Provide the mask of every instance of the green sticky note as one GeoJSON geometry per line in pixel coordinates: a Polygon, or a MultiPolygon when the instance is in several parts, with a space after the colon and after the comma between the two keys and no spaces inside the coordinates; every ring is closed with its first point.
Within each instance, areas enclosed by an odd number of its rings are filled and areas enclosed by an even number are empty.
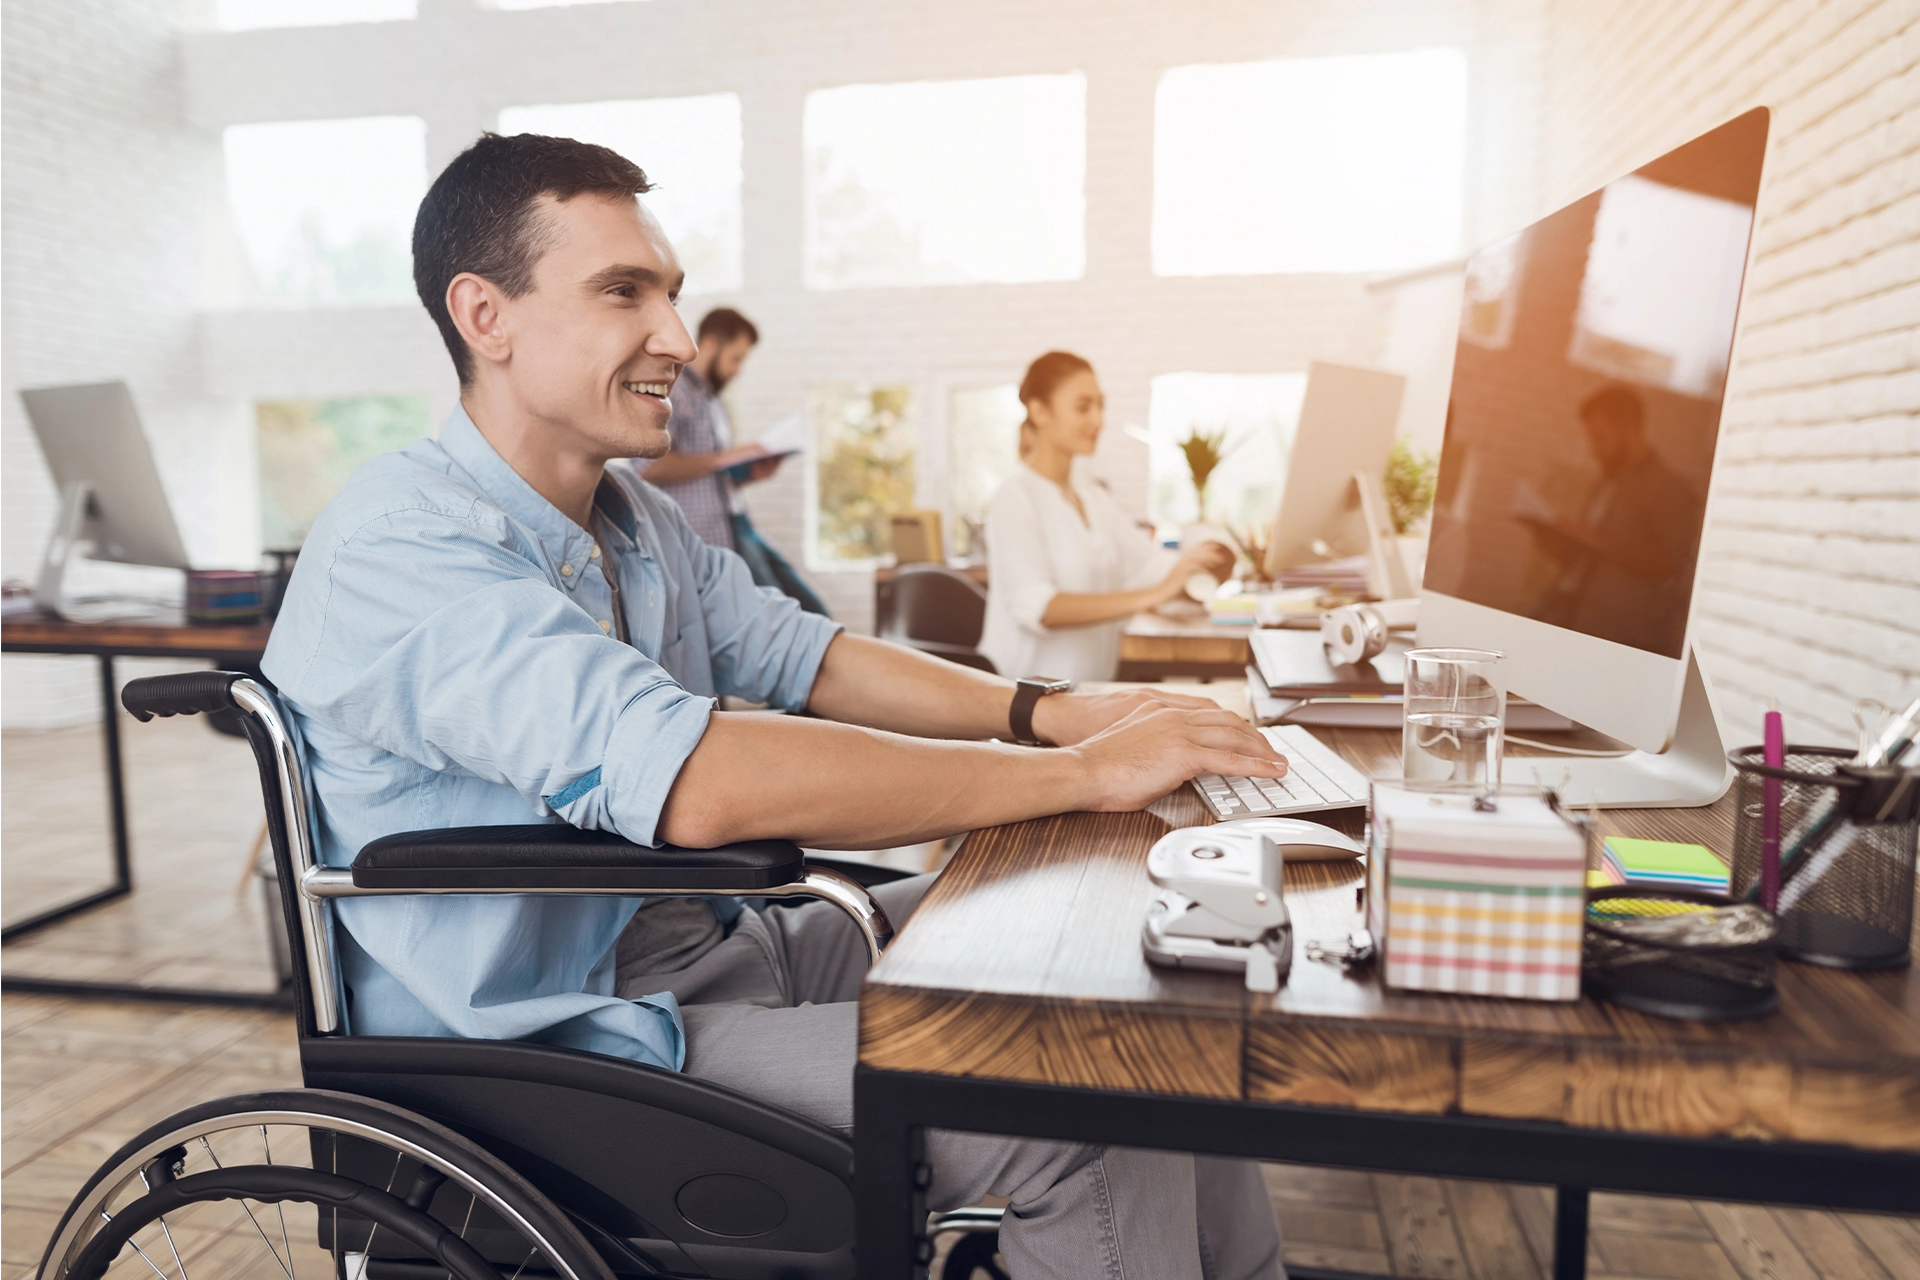
{"type": "Polygon", "coordinates": [[[1628,881],[1658,881],[1688,883],[1725,890],[1729,879],[1729,867],[1706,847],[1698,844],[1607,836],[1604,843],[1610,859],[1616,863],[1628,881]]]}

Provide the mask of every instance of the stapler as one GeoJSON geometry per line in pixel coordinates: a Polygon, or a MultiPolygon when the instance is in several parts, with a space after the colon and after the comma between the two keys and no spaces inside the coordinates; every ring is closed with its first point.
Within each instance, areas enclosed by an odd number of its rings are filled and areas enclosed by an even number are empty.
{"type": "Polygon", "coordinates": [[[1268,832],[1225,825],[1174,830],[1155,844],[1148,856],[1148,875],[1162,891],[1149,906],[1142,932],[1142,947],[1149,961],[1165,966],[1243,972],[1248,991],[1275,992],[1291,966],[1292,930],[1282,891],[1283,856],[1280,846],[1268,832]]]}

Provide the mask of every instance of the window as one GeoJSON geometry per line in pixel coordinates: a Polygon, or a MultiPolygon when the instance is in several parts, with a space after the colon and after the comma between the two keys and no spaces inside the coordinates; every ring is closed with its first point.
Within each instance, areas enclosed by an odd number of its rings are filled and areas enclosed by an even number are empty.
{"type": "Polygon", "coordinates": [[[740,289],[742,282],[742,134],[740,100],[735,94],[719,94],[694,97],[514,107],[500,113],[502,134],[530,132],[570,137],[607,146],[639,165],[659,188],[643,197],[647,206],[659,220],[687,273],[686,294],[699,294],[740,289]]]}
{"type": "Polygon", "coordinates": [[[1085,79],[1078,73],[945,82],[847,86],[808,94],[803,121],[806,172],[804,280],[814,289],[1073,280],[1084,274],[1085,79]]]}
{"type": "Polygon", "coordinates": [[[1263,536],[1275,516],[1306,384],[1305,373],[1243,375],[1182,372],[1158,376],[1152,380],[1149,410],[1149,516],[1158,526],[1175,528],[1201,518],[1189,465],[1180,444],[1196,432],[1220,438],[1223,461],[1208,479],[1205,518],[1240,534],[1252,530],[1263,536]]]}
{"type": "Polygon", "coordinates": [[[949,397],[947,486],[950,509],[954,519],[952,540],[956,556],[975,555],[977,532],[984,525],[987,509],[995,493],[1018,465],[1019,428],[1026,415],[1015,384],[954,387],[949,397]]]}
{"type": "Polygon", "coordinates": [[[412,222],[426,187],[425,126],[417,117],[375,117],[354,119],[235,125],[224,130],[228,196],[236,228],[251,268],[253,293],[262,302],[298,305],[403,303],[413,300],[410,245],[412,222]]]}
{"type": "Polygon", "coordinates": [[[219,29],[234,30],[312,26],[414,19],[417,15],[417,0],[215,0],[213,16],[219,29]]]}
{"type": "Polygon", "coordinates": [[[1450,258],[1460,252],[1466,125],[1466,63],[1458,49],[1438,49],[1404,53],[1175,68],[1162,76],[1156,106],[1152,248],[1156,273],[1174,276],[1395,270],[1450,258]]]}
{"type": "Polygon", "coordinates": [[[910,389],[903,386],[834,386],[813,388],[808,398],[815,443],[809,511],[809,565],[816,568],[856,568],[873,563],[891,552],[889,516],[915,507],[915,436],[910,389]]]}
{"type": "Polygon", "coordinates": [[[316,517],[357,467],[379,455],[401,447],[431,432],[429,397],[421,394],[322,400],[266,401],[256,403],[262,545],[270,549],[296,547],[302,542],[316,517]]]}

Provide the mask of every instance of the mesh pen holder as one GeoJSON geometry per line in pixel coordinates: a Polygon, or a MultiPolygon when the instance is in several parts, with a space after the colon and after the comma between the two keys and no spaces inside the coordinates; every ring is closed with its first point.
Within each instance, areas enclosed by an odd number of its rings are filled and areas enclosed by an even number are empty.
{"type": "Polygon", "coordinates": [[[1893,968],[1909,964],[1915,886],[1916,835],[1920,830],[1920,770],[1893,767],[1867,768],[1852,765],[1853,752],[1838,748],[1788,746],[1783,769],[1764,765],[1763,748],[1754,745],[1727,753],[1736,771],[1736,815],[1732,883],[1736,898],[1758,901],[1767,781],[1779,783],[1781,867],[1778,906],[1781,958],[1843,969],[1893,968]]]}

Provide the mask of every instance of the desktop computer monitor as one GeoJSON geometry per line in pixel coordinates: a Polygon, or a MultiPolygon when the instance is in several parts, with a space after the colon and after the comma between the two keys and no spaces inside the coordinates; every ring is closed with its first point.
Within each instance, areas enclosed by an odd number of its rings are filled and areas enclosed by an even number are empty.
{"type": "Polygon", "coordinates": [[[1299,419],[1291,449],[1284,488],[1266,555],[1266,569],[1271,574],[1325,559],[1313,547],[1319,541],[1336,557],[1369,553],[1372,540],[1360,495],[1355,493],[1351,478],[1358,472],[1369,476],[1372,493],[1379,492],[1391,451],[1405,384],[1401,374],[1314,361],[1310,366],[1299,419]]]}
{"type": "Polygon", "coordinates": [[[88,558],[176,569],[189,568],[187,557],[131,394],[124,382],[113,382],[22,390],[22,402],[60,494],[60,508],[41,571],[36,603],[45,611],[68,613],[63,586],[66,565],[80,542],[88,543],[88,558]]]}
{"type": "Polygon", "coordinates": [[[1509,689],[1627,743],[1634,751],[1615,759],[1509,760],[1505,780],[1557,784],[1573,802],[1623,806],[1708,803],[1724,792],[1729,776],[1708,690],[1692,651],[1699,552],[1769,127],[1768,111],[1752,110],[1626,175],[1469,259],[1420,613],[1420,642],[1496,649],[1506,654],[1509,689]]]}

